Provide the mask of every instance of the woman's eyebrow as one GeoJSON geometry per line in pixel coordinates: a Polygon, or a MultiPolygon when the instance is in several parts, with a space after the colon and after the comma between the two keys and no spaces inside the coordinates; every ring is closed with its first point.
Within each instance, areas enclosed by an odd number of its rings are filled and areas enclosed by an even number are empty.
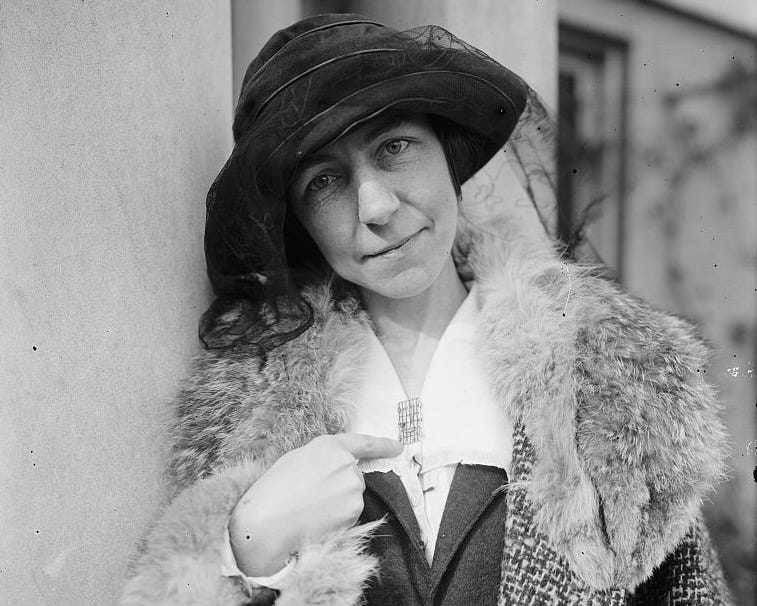
{"type": "MultiPolygon", "coordinates": [[[[362,138],[363,144],[367,144],[384,134],[396,128],[401,128],[412,123],[412,119],[394,116],[384,116],[386,117],[376,119],[376,123],[364,133],[362,138]]],[[[337,159],[337,155],[326,151],[320,150],[302,159],[299,164],[297,170],[298,175],[307,170],[320,163],[333,161],[337,159]]]]}
{"type": "Polygon", "coordinates": [[[410,119],[393,116],[388,116],[382,119],[378,119],[376,124],[365,132],[363,136],[363,142],[366,144],[370,142],[389,131],[398,128],[406,126],[411,123],[410,119]]]}
{"type": "Polygon", "coordinates": [[[338,158],[335,154],[325,151],[318,151],[313,154],[307,156],[301,160],[297,167],[297,176],[299,177],[303,172],[308,170],[318,164],[333,161],[338,158]]]}

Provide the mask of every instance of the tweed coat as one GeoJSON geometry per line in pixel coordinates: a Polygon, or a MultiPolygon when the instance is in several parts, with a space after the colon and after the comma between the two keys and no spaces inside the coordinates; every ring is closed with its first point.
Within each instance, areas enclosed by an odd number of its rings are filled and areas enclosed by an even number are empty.
{"type": "MultiPolygon", "coordinates": [[[[499,604],[727,604],[729,599],[717,558],[700,517],[700,501],[722,474],[726,440],[712,388],[704,380],[708,352],[687,321],[655,309],[626,294],[590,269],[561,261],[551,248],[507,222],[495,228],[458,233],[456,262],[462,277],[476,280],[481,320],[478,337],[495,397],[515,422],[512,476],[506,487],[507,513],[499,604]]],[[[308,289],[305,293],[315,312],[315,323],[306,333],[260,358],[253,344],[243,339],[230,348],[203,352],[178,397],[170,469],[174,494],[157,517],[121,598],[121,605],[172,605],[233,606],[271,602],[271,594],[220,574],[220,548],[229,515],[240,496],[279,456],[322,434],[344,431],[352,403],[351,396],[363,367],[370,322],[354,298],[335,297],[328,282],[308,289]]],[[[375,524],[342,530],[305,546],[275,605],[359,605],[363,588],[381,568],[366,546],[375,524]]]]}

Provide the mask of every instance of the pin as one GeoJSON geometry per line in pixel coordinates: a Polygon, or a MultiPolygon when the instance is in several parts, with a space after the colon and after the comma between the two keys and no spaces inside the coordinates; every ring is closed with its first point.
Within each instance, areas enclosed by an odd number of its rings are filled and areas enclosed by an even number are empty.
{"type": "Polygon", "coordinates": [[[405,445],[420,441],[423,436],[423,428],[422,405],[421,399],[417,397],[398,402],[398,440],[405,445]]]}

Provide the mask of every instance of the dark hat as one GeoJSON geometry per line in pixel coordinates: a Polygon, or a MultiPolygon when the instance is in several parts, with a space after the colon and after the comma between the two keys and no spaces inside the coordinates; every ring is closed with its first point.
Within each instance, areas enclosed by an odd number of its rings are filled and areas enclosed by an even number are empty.
{"type": "Polygon", "coordinates": [[[526,103],[529,87],[515,74],[437,25],[400,32],[357,14],[320,15],[302,20],[276,33],[247,68],[233,124],[235,144],[234,151],[208,193],[205,243],[209,277],[218,296],[263,297],[263,290],[274,286],[273,274],[282,263],[286,189],[296,171],[298,160],[339,138],[356,125],[390,109],[442,116],[464,128],[475,142],[463,156],[451,159],[462,183],[469,178],[501,148],[511,134],[526,103]]]}

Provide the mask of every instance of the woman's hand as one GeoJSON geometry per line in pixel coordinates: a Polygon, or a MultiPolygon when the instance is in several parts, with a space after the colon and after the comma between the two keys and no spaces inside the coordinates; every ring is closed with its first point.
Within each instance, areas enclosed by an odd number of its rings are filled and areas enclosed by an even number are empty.
{"type": "Polygon", "coordinates": [[[242,497],[233,510],[229,525],[232,548],[240,570],[249,576],[268,576],[281,569],[291,553],[298,551],[307,540],[317,539],[329,532],[350,527],[358,520],[363,508],[364,479],[356,464],[359,458],[395,457],[402,451],[402,444],[394,440],[362,434],[337,434],[317,437],[304,446],[288,452],[275,462],[268,471],[259,478],[242,497]]]}

